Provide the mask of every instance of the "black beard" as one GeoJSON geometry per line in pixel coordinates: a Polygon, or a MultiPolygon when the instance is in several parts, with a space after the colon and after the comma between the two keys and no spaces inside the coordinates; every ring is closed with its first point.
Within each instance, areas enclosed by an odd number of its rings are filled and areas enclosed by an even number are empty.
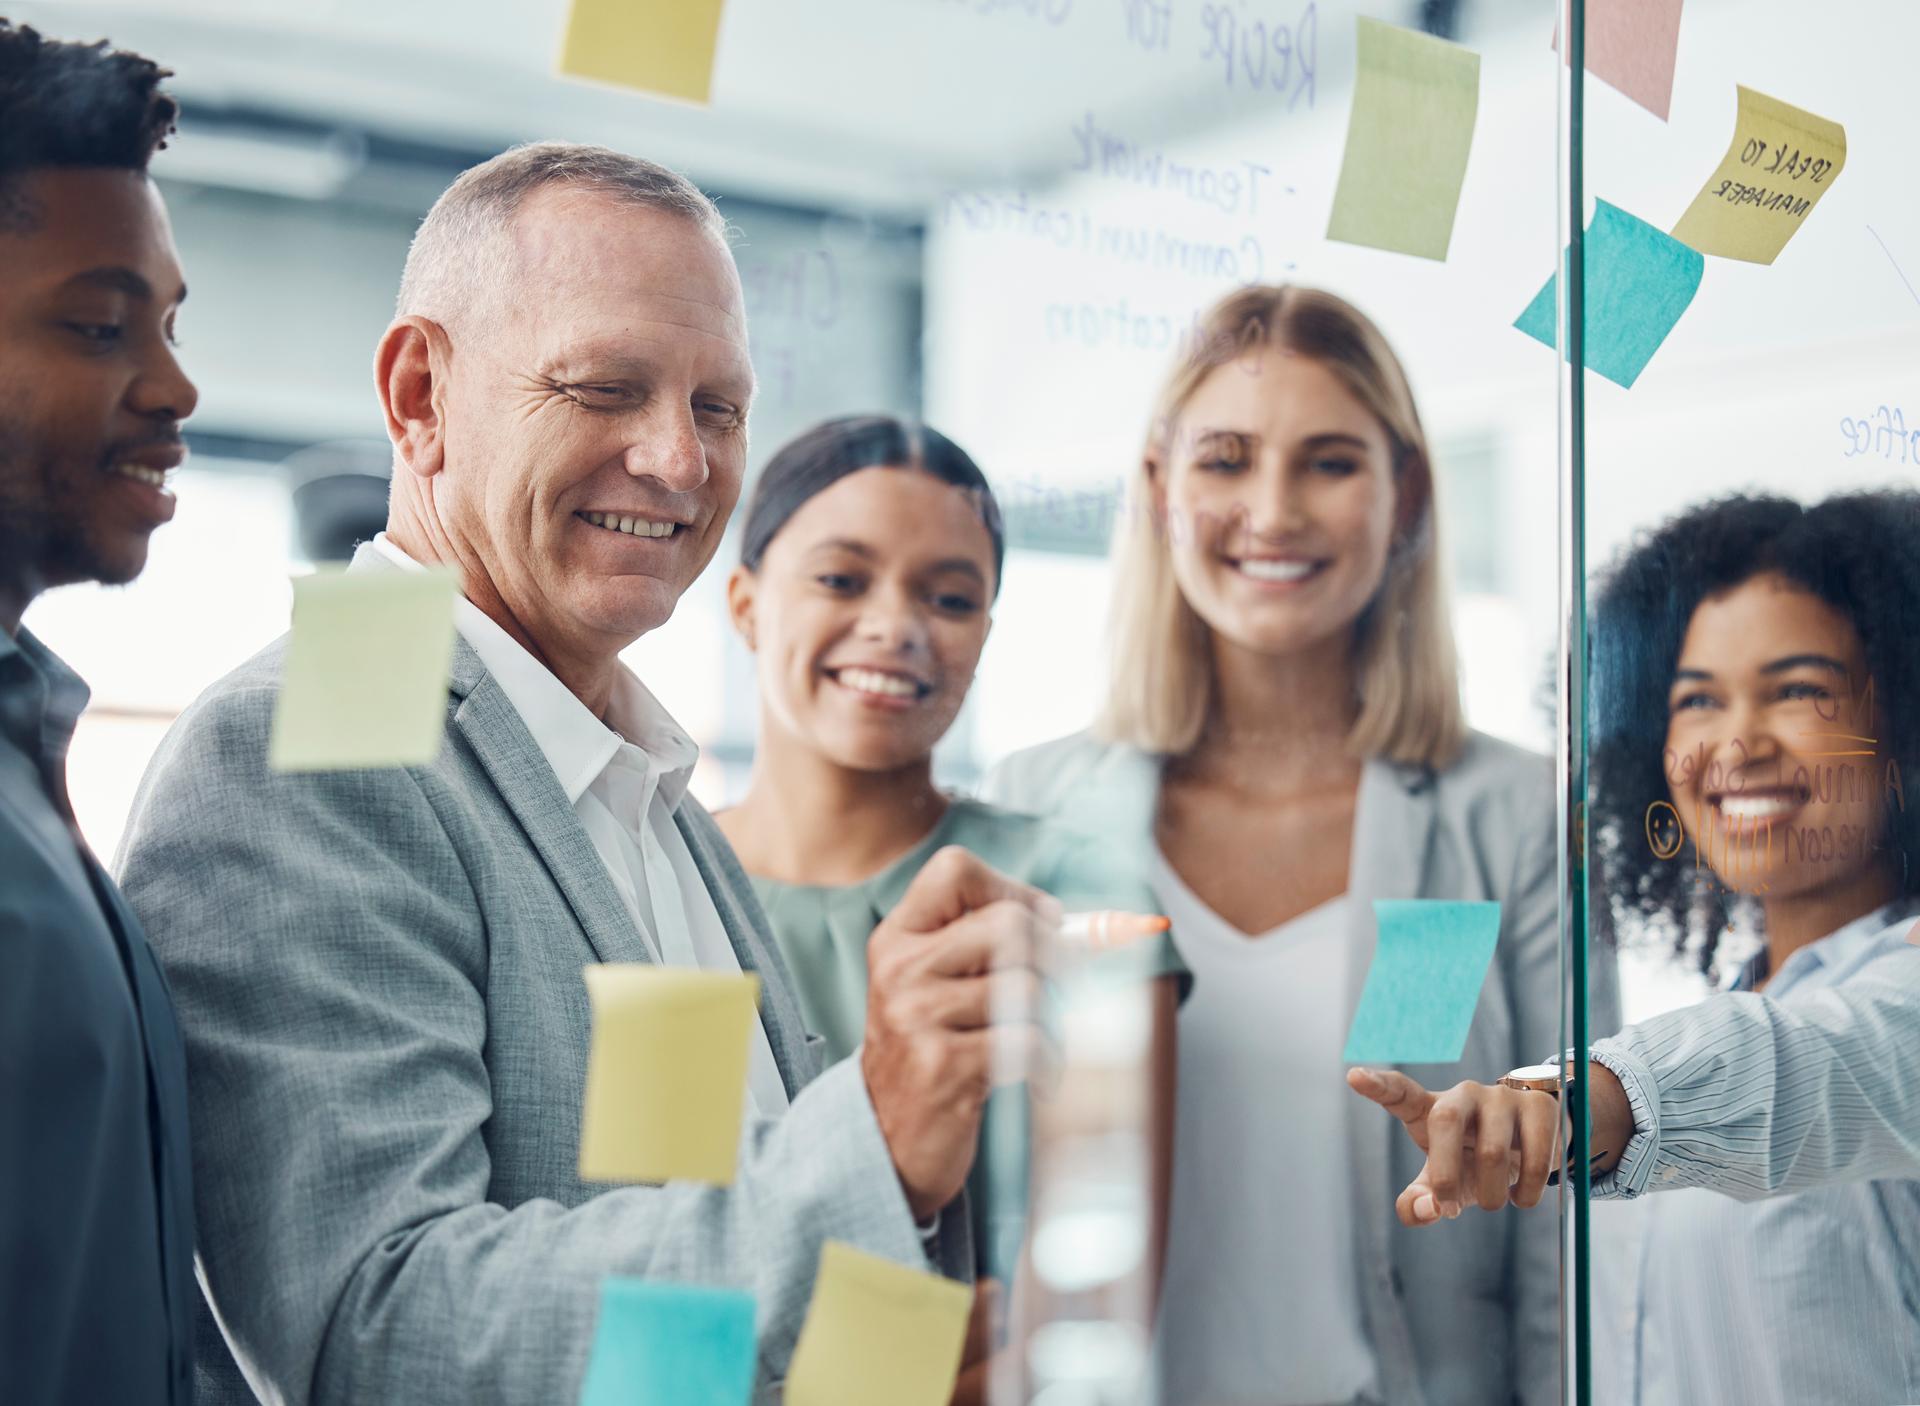
{"type": "Polygon", "coordinates": [[[87,537],[84,518],[64,516],[48,507],[56,501],[59,473],[53,462],[34,453],[26,436],[10,425],[0,422],[0,570],[33,592],[56,585],[92,580],[119,586],[132,579],[125,571],[103,560],[87,537]]]}

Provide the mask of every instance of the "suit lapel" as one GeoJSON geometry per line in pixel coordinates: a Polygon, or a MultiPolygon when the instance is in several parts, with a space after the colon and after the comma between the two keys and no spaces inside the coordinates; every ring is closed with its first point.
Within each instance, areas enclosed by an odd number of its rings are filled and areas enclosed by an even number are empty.
{"type": "Polygon", "coordinates": [[[459,700],[451,722],[474,753],[541,858],[601,962],[651,962],[651,956],[598,853],[543,754],[508,699],[464,640],[456,640],[450,692],[459,700]]]}
{"type": "Polygon", "coordinates": [[[686,842],[704,886],[712,898],[741,969],[761,976],[760,1017],[788,1096],[793,1097],[815,1072],[812,1055],[805,1046],[805,1024],[794,998],[792,984],[743,871],[705,810],[689,796],[674,810],[675,823],[686,842]]]}

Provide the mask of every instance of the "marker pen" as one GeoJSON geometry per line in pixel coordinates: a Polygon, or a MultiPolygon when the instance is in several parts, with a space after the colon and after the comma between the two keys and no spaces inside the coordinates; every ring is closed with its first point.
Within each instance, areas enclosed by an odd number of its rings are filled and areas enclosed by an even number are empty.
{"type": "Polygon", "coordinates": [[[1102,951],[1125,946],[1166,931],[1170,928],[1170,920],[1164,916],[1139,914],[1110,910],[1067,914],[1062,921],[1061,936],[1066,941],[1083,945],[1093,951],[1102,951]]]}

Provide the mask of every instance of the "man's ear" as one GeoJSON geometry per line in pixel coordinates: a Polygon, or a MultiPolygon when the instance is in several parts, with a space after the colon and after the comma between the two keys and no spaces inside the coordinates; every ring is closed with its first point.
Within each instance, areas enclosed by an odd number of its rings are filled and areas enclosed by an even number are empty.
{"type": "Polygon", "coordinates": [[[757,580],[753,572],[743,565],[736,565],[729,574],[726,586],[727,607],[731,621],[750,651],[756,649],[755,624],[755,599],[757,588],[757,580]]]}
{"type": "Polygon", "coordinates": [[[445,330],[434,320],[410,315],[393,321],[376,348],[375,384],[398,461],[422,479],[437,474],[444,467],[446,390],[450,370],[451,346],[445,330]]]}

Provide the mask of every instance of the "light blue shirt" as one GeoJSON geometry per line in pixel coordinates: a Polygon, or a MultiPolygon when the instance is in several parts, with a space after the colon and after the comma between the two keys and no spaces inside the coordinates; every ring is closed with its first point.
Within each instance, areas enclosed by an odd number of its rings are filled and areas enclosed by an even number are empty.
{"type": "Polygon", "coordinates": [[[1894,1114],[1913,1107],[1918,1076],[1896,1054],[1920,1040],[1920,952],[1906,943],[1912,912],[1904,907],[1880,910],[1791,955],[1761,995],[1731,994],[1632,1028],[1595,1046],[1593,1057],[1619,1074],[1634,1105],[1636,1133],[1614,1174],[1595,1183],[1595,1194],[1629,1196],[1651,1188],[1718,1186],[1724,1192],[1686,1188],[1658,1198],[1650,1214],[1639,1266],[1632,1400],[1641,1406],[1920,1402],[1920,1181],[1884,1173],[1913,1175],[1915,1127],[1894,1114]]]}

